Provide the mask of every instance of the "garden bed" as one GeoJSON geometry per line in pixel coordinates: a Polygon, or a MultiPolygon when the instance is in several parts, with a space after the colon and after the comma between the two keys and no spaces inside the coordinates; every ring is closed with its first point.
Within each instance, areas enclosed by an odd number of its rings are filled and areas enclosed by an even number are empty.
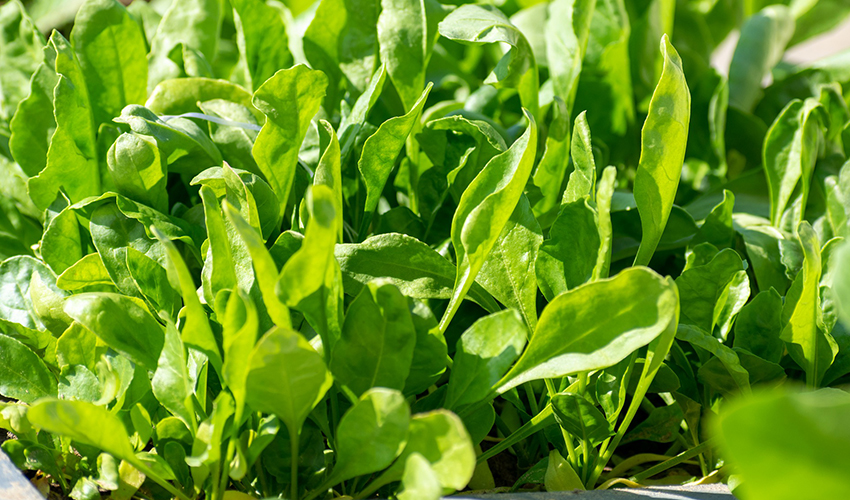
{"type": "MultiPolygon", "coordinates": [[[[84,0],[74,18],[45,31],[56,2],[11,0],[0,6],[0,308],[0,425],[4,455],[51,498],[82,500],[246,500],[252,498],[437,500],[454,492],[501,492],[534,498],[686,495],[672,490],[628,487],[727,482],[743,500],[850,498],[850,393],[850,139],[850,51],[803,63],[794,52],[850,17],[850,4],[828,0],[508,0],[476,4],[460,0],[84,0]],[[735,47],[719,69],[723,41],[735,47]]],[[[692,498],[725,495],[710,489],[692,498]]]]}

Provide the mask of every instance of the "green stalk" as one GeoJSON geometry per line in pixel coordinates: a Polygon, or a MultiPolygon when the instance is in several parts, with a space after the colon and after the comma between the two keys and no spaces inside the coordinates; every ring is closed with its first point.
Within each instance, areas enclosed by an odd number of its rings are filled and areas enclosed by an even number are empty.
{"type": "Polygon", "coordinates": [[[291,500],[298,500],[298,459],[300,454],[299,449],[300,432],[297,430],[289,430],[291,445],[291,492],[290,496],[291,500]]]}
{"type": "Polygon", "coordinates": [[[151,469],[142,462],[134,459],[130,464],[141,472],[146,476],[158,484],[175,497],[181,500],[192,500],[191,498],[167,481],[161,478],[151,469]]]}
{"type": "Polygon", "coordinates": [[[691,449],[687,450],[672,458],[645,470],[631,477],[632,481],[638,482],[642,481],[671,468],[696,456],[701,454],[705,451],[711,449],[715,443],[714,437],[691,449]]]}

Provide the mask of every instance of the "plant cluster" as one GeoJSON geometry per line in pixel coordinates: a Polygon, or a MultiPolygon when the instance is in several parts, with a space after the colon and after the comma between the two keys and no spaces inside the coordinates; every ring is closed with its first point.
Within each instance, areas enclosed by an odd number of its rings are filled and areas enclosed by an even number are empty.
{"type": "Polygon", "coordinates": [[[46,492],[78,500],[283,498],[309,500],[341,496],[433,500],[456,490],[577,489],[742,478],[745,498],[785,499],[791,490],[775,477],[780,472],[826,499],[846,496],[849,396],[837,387],[850,380],[850,248],[842,242],[850,229],[850,58],[845,54],[810,65],[782,63],[784,50],[830,29],[850,14],[844,1],[696,0],[504,0],[497,5],[431,0],[137,0],[126,7],[116,0],[85,0],[70,28],[43,36],[19,0],[0,5],[0,427],[10,432],[1,449],[46,492]],[[715,48],[740,29],[727,77],[710,64],[715,48]],[[794,385],[806,384],[808,393],[750,396],[755,388],[794,385]],[[716,427],[735,468],[729,468],[708,421],[720,412],[716,427]]]}

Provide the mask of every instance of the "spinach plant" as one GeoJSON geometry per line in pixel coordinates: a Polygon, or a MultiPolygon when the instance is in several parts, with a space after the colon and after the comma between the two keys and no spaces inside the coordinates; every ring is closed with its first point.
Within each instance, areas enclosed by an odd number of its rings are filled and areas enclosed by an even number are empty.
{"type": "MultiPolygon", "coordinates": [[[[573,490],[744,478],[742,498],[777,498],[790,491],[780,480],[793,459],[820,471],[819,453],[800,453],[803,439],[834,455],[846,435],[827,436],[847,412],[846,394],[837,388],[850,380],[848,221],[850,217],[850,116],[846,54],[807,65],[782,62],[786,49],[832,28],[850,12],[842,2],[554,0],[480,4],[431,0],[134,0],[84,0],[72,23],[43,35],[51,2],[10,0],[0,7],[0,427],[9,431],[1,449],[44,490],[74,500],[117,499],[369,498],[434,499],[459,490],[573,490]],[[737,29],[740,33],[730,65],[719,72],[711,54],[737,29]],[[796,382],[818,392],[764,396],[763,390],[796,382]],[[788,436],[782,425],[805,427],[810,434],[788,436]]],[[[819,482],[823,496],[840,496],[841,479],[828,467],[814,476],[805,469],[785,480],[819,482]]]]}

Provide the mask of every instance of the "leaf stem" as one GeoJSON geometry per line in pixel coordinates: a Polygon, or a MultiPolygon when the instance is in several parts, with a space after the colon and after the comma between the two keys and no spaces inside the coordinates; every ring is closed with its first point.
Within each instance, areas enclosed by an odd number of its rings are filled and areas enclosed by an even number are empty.
{"type": "Polygon", "coordinates": [[[300,432],[297,430],[289,430],[291,446],[291,492],[290,496],[291,500],[298,500],[298,464],[300,452],[299,451],[300,432]]]}
{"type": "Polygon", "coordinates": [[[630,480],[636,482],[642,481],[671,468],[692,458],[703,453],[703,452],[712,448],[715,444],[715,437],[702,442],[700,445],[683,452],[672,458],[645,470],[631,477],[630,480]]]}

